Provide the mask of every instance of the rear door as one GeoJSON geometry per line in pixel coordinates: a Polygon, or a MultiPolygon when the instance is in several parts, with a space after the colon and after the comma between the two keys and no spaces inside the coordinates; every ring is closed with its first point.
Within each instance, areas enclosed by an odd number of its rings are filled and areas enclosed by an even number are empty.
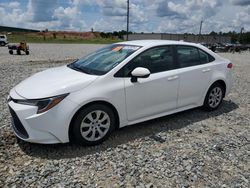
{"type": "Polygon", "coordinates": [[[210,80],[213,67],[211,62],[209,64],[210,57],[207,53],[202,50],[192,46],[177,45],[176,48],[177,55],[177,59],[179,66],[179,74],[180,82],[178,96],[177,108],[180,108],[188,106],[194,106],[198,105],[201,101],[208,86],[210,80]]]}

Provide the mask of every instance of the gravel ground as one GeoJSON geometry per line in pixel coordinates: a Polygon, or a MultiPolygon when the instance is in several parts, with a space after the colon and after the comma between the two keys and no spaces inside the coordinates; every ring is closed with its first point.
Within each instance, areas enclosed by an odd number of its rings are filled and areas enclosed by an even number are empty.
{"type": "MultiPolygon", "coordinates": [[[[101,145],[92,147],[82,147],[69,144],[45,145],[33,144],[22,142],[17,142],[10,126],[10,118],[6,103],[6,98],[10,89],[23,79],[38,71],[51,67],[62,65],[70,61],[56,61],[54,60],[74,59],[86,52],[98,47],[98,45],[47,45],[43,44],[39,51],[39,45],[34,45],[34,50],[45,54],[35,54],[28,57],[23,57],[3,55],[3,59],[0,64],[0,111],[0,187],[142,187],[232,187],[249,187],[250,181],[250,76],[250,53],[234,54],[220,54],[230,59],[234,64],[234,74],[235,82],[232,92],[224,101],[222,106],[216,111],[207,113],[199,109],[195,109],[149,121],[121,129],[113,133],[109,139],[101,145]],[[59,52],[55,56],[51,51],[55,49],[59,52]],[[85,50],[79,50],[80,46],[85,50]]],[[[0,55],[7,53],[6,49],[0,47],[0,55]]]]}
{"type": "Polygon", "coordinates": [[[0,47],[0,62],[9,62],[18,61],[16,62],[25,61],[53,61],[66,60],[79,58],[83,56],[85,54],[91,51],[93,51],[105,45],[97,44],[62,44],[38,44],[32,43],[30,44],[29,45],[30,51],[30,55],[26,56],[24,52],[22,52],[22,55],[16,55],[16,51],[12,56],[9,55],[7,46],[5,47],[0,47]]]}

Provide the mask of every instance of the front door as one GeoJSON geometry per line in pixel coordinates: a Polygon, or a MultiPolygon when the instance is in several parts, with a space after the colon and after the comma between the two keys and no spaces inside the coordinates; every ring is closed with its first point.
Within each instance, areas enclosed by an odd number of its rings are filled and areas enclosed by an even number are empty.
{"type": "Polygon", "coordinates": [[[127,112],[127,116],[129,121],[135,121],[142,118],[158,114],[172,110],[176,109],[177,105],[177,97],[179,81],[178,72],[175,65],[173,55],[173,51],[171,46],[162,46],[150,49],[142,53],[135,58],[124,67],[124,71],[126,76],[124,79],[127,112]],[[143,67],[148,69],[151,73],[148,78],[139,78],[137,82],[133,83],[131,81],[131,77],[128,75],[137,67],[143,67]]]}

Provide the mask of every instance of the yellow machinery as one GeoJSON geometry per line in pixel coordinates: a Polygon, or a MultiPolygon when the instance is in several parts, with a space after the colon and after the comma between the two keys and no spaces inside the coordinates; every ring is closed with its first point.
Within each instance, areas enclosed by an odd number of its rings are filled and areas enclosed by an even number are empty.
{"type": "Polygon", "coordinates": [[[21,51],[25,52],[26,55],[29,55],[29,47],[25,41],[21,41],[23,42],[18,43],[20,44],[8,45],[9,52],[12,56],[14,50],[16,50],[17,54],[20,55],[21,55],[21,51]]]}

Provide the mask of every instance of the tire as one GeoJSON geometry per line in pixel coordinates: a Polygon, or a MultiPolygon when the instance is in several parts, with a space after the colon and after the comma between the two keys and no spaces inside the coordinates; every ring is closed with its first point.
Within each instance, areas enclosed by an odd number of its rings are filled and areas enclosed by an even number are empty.
{"type": "Polygon", "coordinates": [[[26,55],[29,55],[29,51],[27,50],[25,51],[26,55]]]}
{"type": "Polygon", "coordinates": [[[5,46],[7,44],[4,42],[0,42],[0,46],[5,46]]]}
{"type": "Polygon", "coordinates": [[[115,125],[115,116],[113,110],[111,109],[107,106],[100,104],[93,104],[95,105],[88,106],[79,111],[79,112],[75,117],[71,125],[70,138],[70,140],[77,144],[84,145],[96,145],[101,143],[108,138],[111,133],[114,129],[115,125]]]}
{"type": "Polygon", "coordinates": [[[13,55],[13,50],[9,50],[9,54],[13,55]]]}
{"type": "Polygon", "coordinates": [[[207,111],[212,111],[217,109],[221,104],[222,103],[225,92],[225,90],[223,86],[219,83],[214,83],[209,89],[206,95],[203,106],[203,109],[207,111]]]}
{"type": "Polygon", "coordinates": [[[17,50],[17,54],[20,55],[21,55],[21,52],[18,48],[17,50]]]}

